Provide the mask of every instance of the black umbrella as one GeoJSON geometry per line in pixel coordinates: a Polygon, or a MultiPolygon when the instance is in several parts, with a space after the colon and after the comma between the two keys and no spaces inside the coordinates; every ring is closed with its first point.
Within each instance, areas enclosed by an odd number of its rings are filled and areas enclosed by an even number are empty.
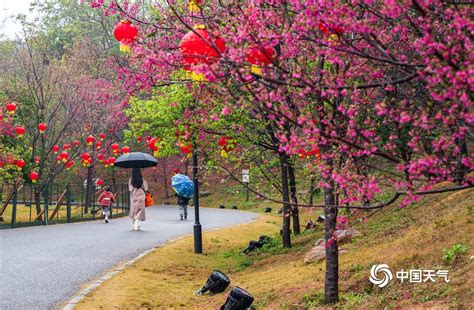
{"type": "Polygon", "coordinates": [[[158,160],[149,154],[140,152],[130,152],[132,153],[125,154],[118,157],[114,164],[115,166],[123,168],[145,168],[155,166],[158,164],[158,160]]]}

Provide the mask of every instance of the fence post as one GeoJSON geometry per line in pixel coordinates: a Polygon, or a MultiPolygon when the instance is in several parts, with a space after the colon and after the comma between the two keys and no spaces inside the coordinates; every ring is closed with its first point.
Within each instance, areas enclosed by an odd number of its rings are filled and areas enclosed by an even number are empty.
{"type": "Polygon", "coordinates": [[[17,206],[17,194],[18,194],[16,185],[14,186],[13,199],[12,213],[11,222],[11,228],[14,228],[16,224],[16,220],[17,206]]]}
{"type": "Polygon", "coordinates": [[[49,202],[49,186],[47,183],[44,187],[44,192],[43,190],[44,198],[44,225],[48,225],[48,221],[49,215],[48,216],[49,202]]]}
{"type": "Polygon", "coordinates": [[[67,217],[67,223],[70,223],[71,221],[71,197],[70,186],[68,183],[66,186],[66,199],[67,217]]]}

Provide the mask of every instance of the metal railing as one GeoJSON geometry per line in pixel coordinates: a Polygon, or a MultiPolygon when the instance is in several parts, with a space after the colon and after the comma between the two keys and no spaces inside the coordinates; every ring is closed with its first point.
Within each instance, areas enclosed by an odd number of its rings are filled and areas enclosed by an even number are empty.
{"type": "MultiPolygon", "coordinates": [[[[54,184],[44,186],[41,191],[34,184],[21,184],[18,182],[15,184],[0,184],[0,229],[12,228],[30,226],[77,222],[102,219],[102,208],[97,203],[97,199],[101,192],[101,188],[93,188],[94,192],[88,204],[86,201],[86,189],[83,184],[54,184]]],[[[114,218],[128,215],[130,200],[130,195],[127,184],[118,184],[112,190],[116,197],[116,201],[109,210],[109,217],[114,218]]]]}

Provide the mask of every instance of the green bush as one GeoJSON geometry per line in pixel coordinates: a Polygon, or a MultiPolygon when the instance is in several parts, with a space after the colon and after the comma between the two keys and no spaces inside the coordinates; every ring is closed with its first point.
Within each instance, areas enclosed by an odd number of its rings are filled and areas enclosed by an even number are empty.
{"type": "Polygon", "coordinates": [[[452,248],[448,249],[443,249],[443,254],[444,254],[442,258],[443,262],[450,264],[454,262],[456,260],[461,256],[467,253],[467,246],[461,243],[457,243],[459,244],[455,244],[452,248]]]}

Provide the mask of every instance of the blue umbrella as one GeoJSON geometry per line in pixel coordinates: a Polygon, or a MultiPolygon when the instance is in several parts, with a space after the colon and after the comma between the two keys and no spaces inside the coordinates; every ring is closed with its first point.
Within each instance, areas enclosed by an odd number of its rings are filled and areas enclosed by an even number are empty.
{"type": "Polygon", "coordinates": [[[194,193],[194,187],[193,183],[189,177],[185,175],[181,174],[177,174],[172,177],[172,187],[176,192],[179,195],[188,198],[192,197],[194,193]]]}

